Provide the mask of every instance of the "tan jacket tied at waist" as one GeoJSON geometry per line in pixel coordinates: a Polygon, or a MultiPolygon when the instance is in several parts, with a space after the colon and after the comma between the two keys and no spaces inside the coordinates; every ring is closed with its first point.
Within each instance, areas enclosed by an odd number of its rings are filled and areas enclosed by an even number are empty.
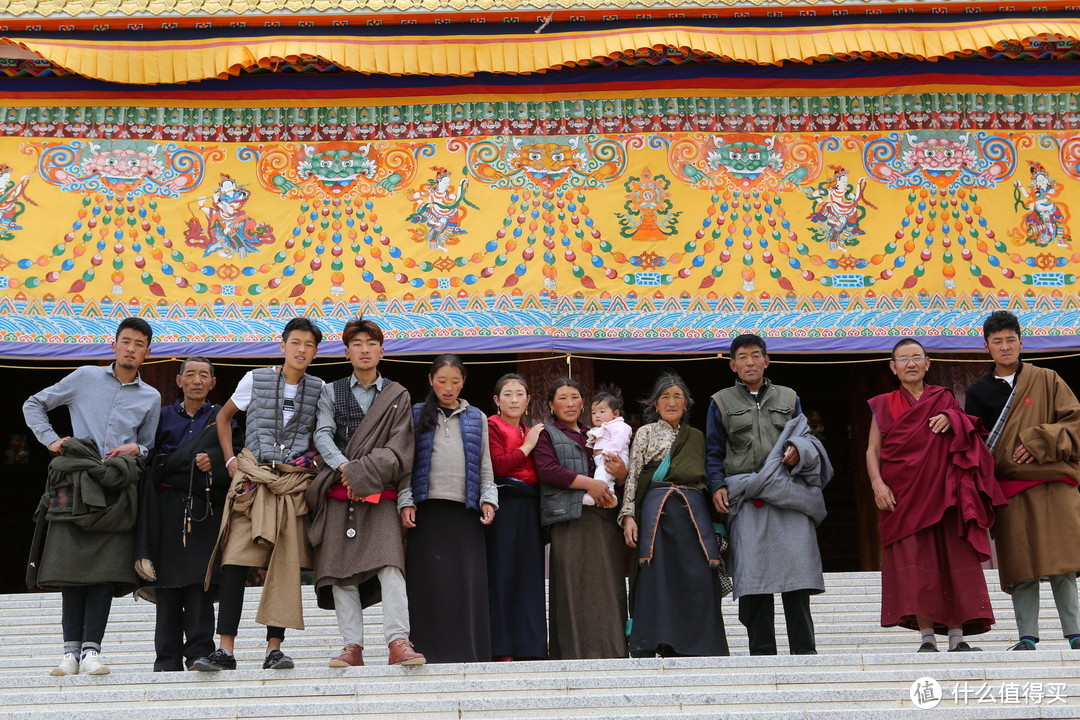
{"type": "Polygon", "coordinates": [[[303,496],[314,474],[310,469],[287,464],[260,465],[248,448],[237,454],[237,470],[227,495],[217,542],[207,573],[207,585],[215,561],[220,550],[221,564],[265,568],[267,572],[256,619],[260,624],[297,629],[304,629],[300,581],[300,571],[312,567],[311,550],[306,537],[304,518],[309,510],[303,496]]]}

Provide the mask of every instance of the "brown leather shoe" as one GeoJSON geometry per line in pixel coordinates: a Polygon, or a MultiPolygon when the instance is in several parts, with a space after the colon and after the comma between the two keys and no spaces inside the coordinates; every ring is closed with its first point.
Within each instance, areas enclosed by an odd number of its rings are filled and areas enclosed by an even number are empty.
{"type": "Polygon", "coordinates": [[[341,654],[333,658],[329,662],[329,667],[358,667],[364,665],[362,653],[363,649],[359,644],[351,643],[345,646],[341,654]]]}
{"type": "Polygon", "coordinates": [[[411,642],[403,638],[399,638],[390,642],[388,646],[389,650],[388,665],[400,665],[411,666],[422,665],[426,663],[426,659],[423,654],[416,652],[411,642]]]}

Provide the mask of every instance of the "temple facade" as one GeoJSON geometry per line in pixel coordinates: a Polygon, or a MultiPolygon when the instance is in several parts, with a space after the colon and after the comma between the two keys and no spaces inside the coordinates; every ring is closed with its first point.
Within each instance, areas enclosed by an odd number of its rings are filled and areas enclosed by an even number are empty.
{"type": "MultiPolygon", "coordinates": [[[[25,375],[26,390],[7,399],[9,412],[62,365],[101,358],[119,318],[137,313],[155,327],[154,355],[162,360],[195,353],[223,358],[222,381],[275,353],[281,326],[294,315],[312,315],[327,332],[331,356],[345,321],[363,312],[383,325],[392,356],[477,352],[476,398],[487,397],[489,377],[513,366],[540,387],[560,374],[621,383],[631,394],[652,379],[641,358],[681,362],[701,401],[732,377],[717,358],[739,332],[759,332],[780,359],[769,374],[800,389],[839,467],[823,548],[833,570],[875,566],[876,525],[860,459],[869,417],[864,402],[893,379],[878,358],[906,334],[956,362],[936,364],[936,381],[960,390],[978,373],[982,318],[993,309],[1011,309],[1023,318],[1027,350],[1062,357],[1078,345],[1080,194],[1080,16],[1064,2],[1023,3],[783,0],[459,0],[0,0],[0,355],[25,375]]],[[[8,464],[25,465],[28,452],[12,422],[8,464]]],[[[145,371],[162,387],[170,385],[175,366],[166,362],[145,371]]],[[[423,387],[422,365],[401,364],[396,375],[423,387]]]]}

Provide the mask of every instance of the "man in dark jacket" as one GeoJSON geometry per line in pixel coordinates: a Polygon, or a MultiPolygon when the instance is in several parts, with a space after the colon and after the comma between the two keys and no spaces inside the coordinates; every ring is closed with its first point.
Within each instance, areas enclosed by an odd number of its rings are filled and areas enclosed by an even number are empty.
{"type": "Polygon", "coordinates": [[[196,356],[183,361],[176,381],[182,395],[175,403],[162,407],[155,446],[143,478],[136,541],[136,569],[148,584],[139,593],[157,602],[154,671],[179,671],[214,650],[213,590],[204,590],[204,578],[217,535],[222,508],[230,482],[217,436],[216,419],[220,408],[206,399],[216,383],[213,364],[206,357],[196,356]]]}

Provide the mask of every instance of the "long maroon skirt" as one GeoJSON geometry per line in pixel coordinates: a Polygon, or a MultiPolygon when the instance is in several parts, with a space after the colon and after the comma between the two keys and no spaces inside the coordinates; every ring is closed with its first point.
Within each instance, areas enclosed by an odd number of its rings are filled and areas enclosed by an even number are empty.
{"type": "Polygon", "coordinates": [[[950,508],[939,523],[883,548],[881,577],[882,581],[881,626],[919,629],[915,615],[921,615],[934,622],[936,634],[947,634],[947,626],[961,626],[965,635],[974,635],[988,632],[995,621],[980,559],[976,551],[957,534],[957,510],[950,508]]]}

